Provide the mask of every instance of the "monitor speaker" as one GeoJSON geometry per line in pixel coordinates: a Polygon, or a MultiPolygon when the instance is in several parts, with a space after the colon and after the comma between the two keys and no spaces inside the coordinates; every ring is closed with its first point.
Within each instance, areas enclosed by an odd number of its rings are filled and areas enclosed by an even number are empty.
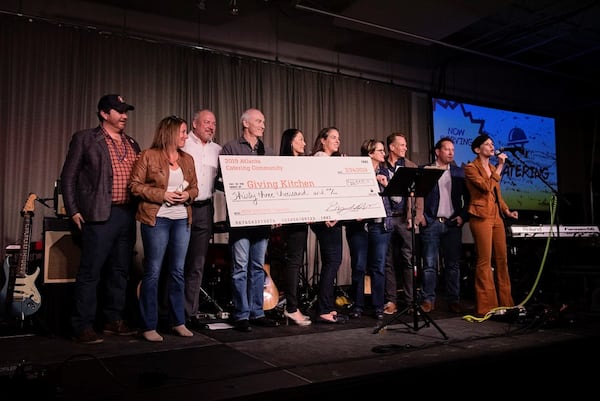
{"type": "Polygon", "coordinates": [[[44,283],[66,283],[75,281],[80,261],[80,248],[74,241],[70,231],[45,231],[44,236],[44,283]]]}

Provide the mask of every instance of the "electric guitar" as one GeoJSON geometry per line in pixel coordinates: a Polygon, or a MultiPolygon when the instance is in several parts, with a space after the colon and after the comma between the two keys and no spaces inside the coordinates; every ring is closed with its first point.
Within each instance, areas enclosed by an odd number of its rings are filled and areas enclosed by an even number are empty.
{"type": "Polygon", "coordinates": [[[4,313],[22,319],[34,313],[40,308],[41,302],[41,296],[35,284],[35,281],[41,271],[38,266],[32,275],[27,275],[27,267],[29,260],[29,252],[31,239],[32,219],[34,208],[34,202],[37,196],[31,192],[21,213],[24,219],[23,224],[23,236],[18,261],[14,278],[14,290],[10,292],[10,264],[9,257],[6,258],[4,265],[4,271],[5,283],[0,293],[0,315],[4,313]]]}
{"type": "Polygon", "coordinates": [[[270,267],[269,263],[264,265],[265,277],[265,281],[263,293],[263,310],[270,310],[274,308],[279,302],[279,292],[275,284],[270,275],[270,267]]]}

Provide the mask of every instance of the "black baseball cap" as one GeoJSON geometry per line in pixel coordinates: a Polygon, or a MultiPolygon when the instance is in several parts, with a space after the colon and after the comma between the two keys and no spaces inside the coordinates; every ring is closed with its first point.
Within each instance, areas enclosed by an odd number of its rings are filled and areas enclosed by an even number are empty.
{"type": "Polygon", "coordinates": [[[113,109],[120,113],[124,113],[127,111],[135,109],[134,106],[126,103],[121,95],[115,94],[108,94],[101,97],[98,103],[98,110],[103,111],[108,113],[112,109],[113,109]]]}

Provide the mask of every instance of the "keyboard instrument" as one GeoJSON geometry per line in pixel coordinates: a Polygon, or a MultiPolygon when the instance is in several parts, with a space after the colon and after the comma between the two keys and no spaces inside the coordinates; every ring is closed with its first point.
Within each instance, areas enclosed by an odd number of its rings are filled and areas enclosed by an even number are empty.
{"type": "Polygon", "coordinates": [[[511,225],[509,228],[509,235],[514,238],[548,238],[549,236],[554,237],[567,238],[590,237],[600,237],[600,227],[596,225],[559,225],[557,229],[557,225],[542,224],[544,225],[511,225]]]}

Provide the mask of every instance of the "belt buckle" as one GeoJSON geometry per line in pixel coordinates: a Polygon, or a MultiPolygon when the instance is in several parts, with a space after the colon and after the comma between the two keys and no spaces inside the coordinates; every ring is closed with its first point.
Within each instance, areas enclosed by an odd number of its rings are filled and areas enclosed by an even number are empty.
{"type": "Polygon", "coordinates": [[[440,223],[445,224],[448,219],[444,217],[437,217],[437,219],[440,223]]]}

